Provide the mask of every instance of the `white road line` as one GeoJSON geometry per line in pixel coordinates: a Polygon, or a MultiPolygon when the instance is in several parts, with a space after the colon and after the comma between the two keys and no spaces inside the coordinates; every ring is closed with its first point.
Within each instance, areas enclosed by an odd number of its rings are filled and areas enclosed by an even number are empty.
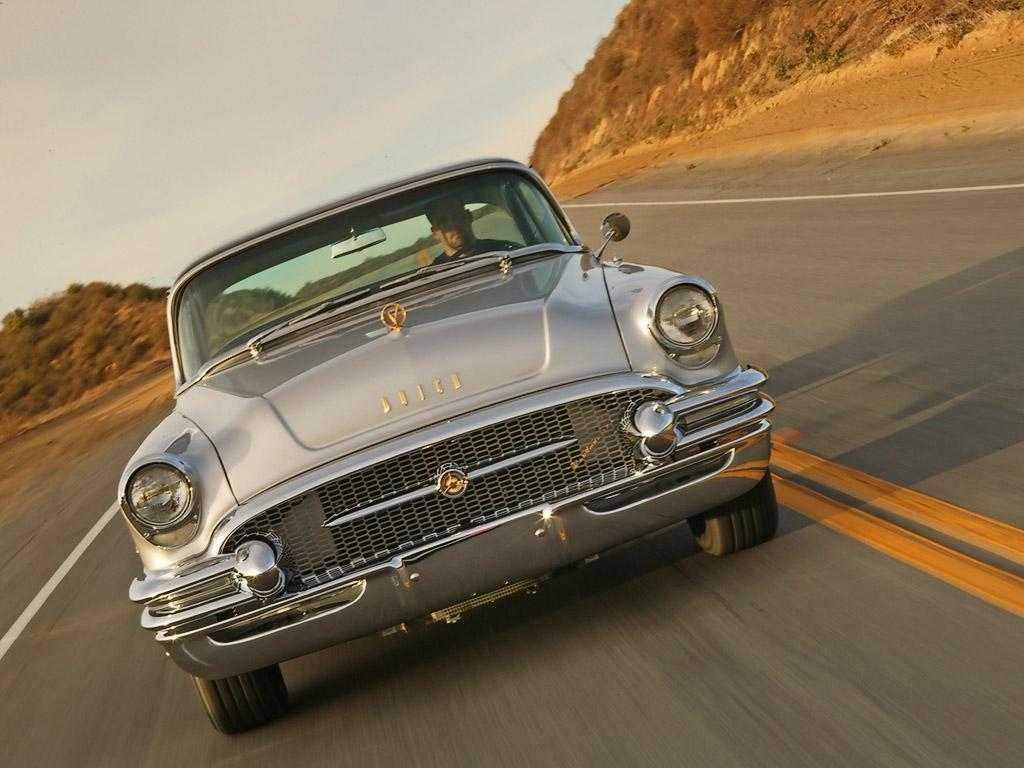
{"type": "Polygon", "coordinates": [[[875,192],[847,193],[794,196],[708,199],[700,200],[662,201],[632,202],[628,201],[589,203],[565,203],[562,208],[588,208],[630,206],[639,207],[684,206],[740,204],[808,201],[924,195],[1024,189],[1024,183],[924,189],[875,192]]]}
{"type": "Polygon", "coordinates": [[[2,659],[39,610],[106,525],[119,511],[116,502],[94,525],[69,555],[0,640],[0,661],[2,659]]]}

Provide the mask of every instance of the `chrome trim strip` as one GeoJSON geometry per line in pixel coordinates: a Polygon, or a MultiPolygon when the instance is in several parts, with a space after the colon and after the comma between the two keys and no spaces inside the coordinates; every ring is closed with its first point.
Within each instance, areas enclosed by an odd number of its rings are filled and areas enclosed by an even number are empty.
{"type": "MultiPolygon", "coordinates": [[[[373,514],[380,511],[438,493],[436,484],[431,483],[422,487],[360,509],[334,516],[323,523],[321,527],[332,527],[373,514]]],[[[468,479],[473,480],[565,448],[579,442],[575,437],[554,443],[490,464],[467,473],[468,479]]]]}
{"type": "Polygon", "coordinates": [[[168,593],[164,596],[149,603],[147,609],[152,615],[175,615],[190,608],[206,604],[222,597],[233,595],[241,590],[241,581],[236,574],[226,574],[168,593]]]}
{"type": "Polygon", "coordinates": [[[602,516],[618,514],[622,513],[664,497],[679,490],[714,477],[722,473],[732,466],[737,450],[733,448],[725,452],[726,461],[705,473],[693,476],[688,480],[667,490],[663,491],[606,511],[600,511],[587,507],[587,511],[592,514],[602,516]]]}
{"type": "MultiPolygon", "coordinates": [[[[315,600],[303,602],[298,608],[293,605],[284,606],[279,610],[257,611],[238,622],[214,631],[222,631],[226,630],[248,632],[239,638],[221,639],[208,638],[211,643],[217,645],[234,645],[259,639],[345,609],[355,604],[362,598],[367,585],[367,581],[360,581],[354,584],[345,585],[336,592],[323,595],[315,600]],[[257,631],[253,630],[279,616],[284,618],[288,623],[257,631]]],[[[159,633],[156,638],[159,642],[161,637],[159,633]]]]}
{"type": "MultiPolygon", "coordinates": [[[[259,604],[251,611],[190,629],[181,629],[182,622],[166,622],[158,627],[154,621],[147,626],[145,619],[149,612],[143,613],[143,627],[157,632],[156,641],[163,642],[179,640],[196,635],[203,635],[241,623],[250,623],[267,620],[290,612],[312,602],[331,590],[317,589],[315,595],[313,590],[304,591],[271,605],[259,604]]],[[[354,580],[340,586],[329,584],[336,592],[351,591],[353,597],[345,603],[351,605],[363,596],[366,585],[365,580],[354,580]]],[[[348,597],[339,595],[339,601],[348,597]]],[[[209,613],[216,612],[210,609],[209,613]]]]}
{"type": "Polygon", "coordinates": [[[148,608],[142,612],[142,628],[152,631],[158,631],[170,626],[182,626],[197,621],[201,621],[208,616],[217,614],[222,611],[253,603],[259,603],[252,593],[245,589],[235,594],[201,605],[193,607],[177,613],[157,616],[152,614],[148,608]]]}
{"type": "Polygon", "coordinates": [[[730,399],[750,391],[757,390],[766,383],[767,378],[760,370],[753,368],[747,368],[727,379],[709,384],[704,387],[695,389],[667,400],[666,405],[678,416],[686,412],[704,407],[725,399],[730,399]]]}
{"type": "Polygon", "coordinates": [[[755,408],[738,415],[726,421],[718,423],[697,431],[684,435],[683,439],[677,447],[676,452],[685,447],[699,444],[714,437],[723,435],[762,421],[771,414],[775,407],[774,401],[770,398],[762,395],[760,402],[755,408]]]}
{"type": "Polygon", "coordinates": [[[134,579],[129,589],[129,599],[137,603],[146,603],[150,601],[218,577],[234,571],[235,560],[233,552],[215,556],[198,564],[194,562],[181,568],[150,572],[147,579],[134,579]]]}
{"type": "Polygon", "coordinates": [[[714,423],[723,418],[738,415],[756,406],[761,395],[755,390],[751,391],[702,408],[690,409],[681,414],[677,418],[683,428],[688,429],[714,423]]]}

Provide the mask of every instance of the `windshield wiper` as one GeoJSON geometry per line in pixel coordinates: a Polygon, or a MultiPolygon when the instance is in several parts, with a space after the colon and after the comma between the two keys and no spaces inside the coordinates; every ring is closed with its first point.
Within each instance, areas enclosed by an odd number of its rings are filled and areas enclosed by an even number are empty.
{"type": "Polygon", "coordinates": [[[339,306],[388,288],[410,282],[425,276],[497,256],[507,257],[508,251],[490,251],[468,257],[464,257],[441,263],[426,265],[414,271],[385,282],[372,285],[347,293],[342,296],[320,304],[252,337],[246,345],[252,357],[259,359],[266,343],[280,333],[304,321],[328,312],[339,306]]]}
{"type": "Polygon", "coordinates": [[[304,321],[328,312],[338,307],[368,295],[376,290],[376,286],[367,286],[319,304],[253,336],[246,344],[251,355],[257,359],[261,356],[265,343],[278,334],[304,321]]]}
{"type": "Polygon", "coordinates": [[[253,358],[259,359],[267,342],[279,334],[304,321],[331,311],[337,307],[389,288],[410,283],[423,277],[480,262],[494,261],[498,263],[503,274],[508,273],[513,255],[525,255],[550,249],[550,244],[534,246],[525,246],[510,251],[502,250],[495,250],[453,259],[445,262],[426,265],[414,271],[383,282],[366,286],[315,306],[285,321],[255,335],[246,343],[246,347],[253,358]]]}
{"type": "Polygon", "coordinates": [[[496,257],[506,258],[515,251],[489,251],[469,256],[455,258],[449,261],[427,265],[409,273],[379,284],[377,288],[381,290],[413,281],[425,276],[445,271],[480,261],[484,261],[496,257]]]}

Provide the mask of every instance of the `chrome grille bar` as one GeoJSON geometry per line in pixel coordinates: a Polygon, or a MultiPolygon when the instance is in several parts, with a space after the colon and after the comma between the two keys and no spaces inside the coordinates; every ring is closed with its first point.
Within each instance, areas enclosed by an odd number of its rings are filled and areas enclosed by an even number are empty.
{"type": "MultiPolygon", "coordinates": [[[[394,507],[426,497],[437,492],[437,483],[432,483],[415,490],[351,512],[346,512],[327,519],[323,524],[324,528],[338,525],[394,507]]],[[[513,466],[577,444],[577,438],[568,438],[558,442],[478,468],[467,473],[469,480],[476,479],[513,466]]]]}
{"type": "Polygon", "coordinates": [[[479,478],[549,454],[577,444],[578,440],[574,438],[568,438],[557,442],[495,463],[475,470],[468,473],[469,480],[479,478]]]}

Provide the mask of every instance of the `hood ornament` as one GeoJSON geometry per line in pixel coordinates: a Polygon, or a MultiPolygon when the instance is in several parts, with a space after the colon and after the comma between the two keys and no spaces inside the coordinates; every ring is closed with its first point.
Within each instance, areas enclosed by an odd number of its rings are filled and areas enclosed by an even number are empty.
{"type": "Polygon", "coordinates": [[[466,473],[460,468],[453,464],[446,464],[440,468],[437,478],[437,488],[439,493],[448,498],[455,498],[462,495],[468,487],[469,479],[466,473]]]}
{"type": "Polygon", "coordinates": [[[384,306],[381,311],[380,316],[381,322],[392,332],[399,331],[405,323],[407,316],[407,311],[401,304],[395,303],[391,303],[384,306]]]}

